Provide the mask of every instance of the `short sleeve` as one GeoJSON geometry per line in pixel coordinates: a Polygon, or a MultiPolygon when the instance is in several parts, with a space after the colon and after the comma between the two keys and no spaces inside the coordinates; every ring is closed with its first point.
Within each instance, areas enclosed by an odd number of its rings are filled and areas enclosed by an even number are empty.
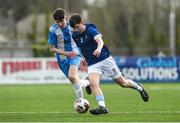
{"type": "Polygon", "coordinates": [[[57,38],[56,34],[51,31],[49,31],[48,36],[48,44],[54,46],[57,44],[57,38]]]}
{"type": "Polygon", "coordinates": [[[91,27],[89,30],[90,35],[94,38],[96,38],[94,37],[100,34],[98,30],[94,27],[91,27]]]}

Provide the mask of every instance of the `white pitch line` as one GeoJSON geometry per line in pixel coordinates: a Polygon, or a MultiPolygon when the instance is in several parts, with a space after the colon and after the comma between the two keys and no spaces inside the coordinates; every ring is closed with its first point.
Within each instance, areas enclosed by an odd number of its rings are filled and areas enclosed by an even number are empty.
{"type": "Polygon", "coordinates": [[[172,91],[176,90],[180,90],[180,86],[176,87],[171,88],[173,87],[160,87],[152,86],[150,87],[149,88],[149,89],[154,90],[174,90],[172,91]]]}
{"type": "MultiPolygon", "coordinates": [[[[128,112],[124,111],[126,112],[109,112],[109,114],[180,114],[180,111],[142,111],[132,112],[128,112]]],[[[78,114],[75,112],[0,112],[0,114],[78,114]]]]}

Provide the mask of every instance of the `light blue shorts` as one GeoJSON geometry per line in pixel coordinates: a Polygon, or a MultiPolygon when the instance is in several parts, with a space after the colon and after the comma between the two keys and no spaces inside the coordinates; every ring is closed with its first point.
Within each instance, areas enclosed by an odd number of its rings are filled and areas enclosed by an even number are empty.
{"type": "Polygon", "coordinates": [[[75,66],[79,67],[81,58],[80,56],[77,56],[73,58],[68,58],[61,60],[57,57],[57,59],[59,67],[61,70],[66,76],[68,78],[69,69],[70,65],[77,65],[75,66]]]}

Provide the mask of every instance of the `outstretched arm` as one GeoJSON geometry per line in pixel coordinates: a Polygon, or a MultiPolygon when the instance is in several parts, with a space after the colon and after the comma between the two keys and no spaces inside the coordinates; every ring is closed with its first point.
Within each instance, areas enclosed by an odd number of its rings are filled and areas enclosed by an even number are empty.
{"type": "Polygon", "coordinates": [[[64,55],[70,57],[74,57],[78,54],[74,51],[66,51],[59,49],[56,48],[52,46],[50,46],[50,51],[53,52],[58,53],[62,55],[64,55]]]}

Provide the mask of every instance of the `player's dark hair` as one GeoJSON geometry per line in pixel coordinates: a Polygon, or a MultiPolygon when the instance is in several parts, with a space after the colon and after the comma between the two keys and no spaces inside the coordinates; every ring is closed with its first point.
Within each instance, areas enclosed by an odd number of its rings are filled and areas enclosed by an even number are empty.
{"type": "Polygon", "coordinates": [[[81,15],[77,14],[75,14],[71,16],[69,22],[70,26],[73,28],[74,28],[76,24],[80,24],[82,22],[82,18],[81,15]]]}
{"type": "Polygon", "coordinates": [[[65,10],[61,8],[58,8],[54,11],[53,16],[54,20],[61,21],[64,19],[66,13],[65,10]]]}

